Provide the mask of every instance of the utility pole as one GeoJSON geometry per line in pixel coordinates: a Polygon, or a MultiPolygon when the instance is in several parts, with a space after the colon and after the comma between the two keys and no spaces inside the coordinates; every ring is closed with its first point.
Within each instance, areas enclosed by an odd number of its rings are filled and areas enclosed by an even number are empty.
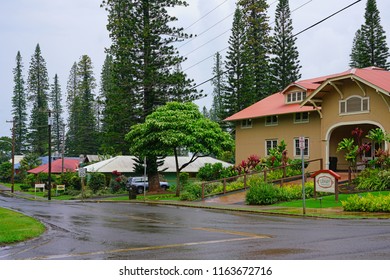
{"type": "Polygon", "coordinates": [[[51,200],[51,128],[53,124],[53,119],[51,116],[51,112],[49,109],[48,114],[48,159],[49,157],[48,166],[48,200],[51,200]]]}
{"type": "Polygon", "coordinates": [[[5,121],[8,123],[12,123],[12,150],[11,154],[12,158],[12,166],[11,183],[11,192],[14,193],[14,177],[15,171],[14,167],[15,163],[15,119],[11,120],[13,121],[5,121]]]}

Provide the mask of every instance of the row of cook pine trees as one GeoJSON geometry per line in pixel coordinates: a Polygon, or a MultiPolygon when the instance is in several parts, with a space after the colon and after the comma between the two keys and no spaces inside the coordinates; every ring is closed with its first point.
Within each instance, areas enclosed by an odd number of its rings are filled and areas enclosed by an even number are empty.
{"type": "MultiPolygon", "coordinates": [[[[46,63],[38,43],[29,65],[27,79],[24,78],[24,68],[21,54],[17,52],[16,65],[13,71],[14,77],[13,107],[12,111],[15,122],[15,153],[20,154],[31,152],[41,155],[47,154],[48,147],[47,132],[49,111],[54,121],[52,127],[53,150],[60,152],[64,141],[66,154],[70,156],[101,153],[110,154],[128,154],[129,144],[125,140],[125,136],[134,124],[145,122],[145,118],[158,107],[172,101],[186,102],[196,100],[204,95],[178,66],[185,60],[178,52],[173,43],[185,40],[193,36],[172,25],[177,19],[169,14],[165,8],[188,4],[184,1],[174,0],[149,0],[135,1],[103,0],[101,5],[108,13],[107,27],[113,44],[107,49],[107,56],[101,72],[98,94],[91,58],[84,54],[70,69],[66,90],[62,89],[57,74],[50,85],[46,63]],[[68,117],[64,121],[65,109],[68,117]]],[[[224,118],[283,88],[290,83],[300,78],[299,54],[296,46],[288,0],[279,0],[275,16],[275,27],[271,30],[267,14],[268,4],[263,0],[238,0],[232,24],[232,31],[228,43],[229,48],[225,59],[218,52],[215,57],[215,64],[212,70],[213,104],[211,110],[206,113],[221,124],[224,118]]],[[[356,67],[376,66],[388,68],[388,51],[385,32],[381,26],[379,14],[375,0],[367,0],[365,22],[357,32],[353,42],[350,65],[356,67]]]]}

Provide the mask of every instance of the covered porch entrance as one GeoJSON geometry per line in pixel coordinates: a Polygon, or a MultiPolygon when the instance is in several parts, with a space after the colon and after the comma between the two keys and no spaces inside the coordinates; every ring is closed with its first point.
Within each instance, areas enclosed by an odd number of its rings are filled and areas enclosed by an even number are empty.
{"type": "Polygon", "coordinates": [[[327,162],[326,167],[334,171],[348,171],[348,163],[345,159],[345,154],[343,151],[337,152],[338,143],[345,138],[352,138],[357,139],[356,136],[352,135],[352,131],[358,128],[363,131],[362,135],[360,139],[362,144],[367,143],[371,145],[371,150],[363,156],[361,160],[364,161],[372,159],[375,155],[375,148],[371,140],[366,137],[366,136],[371,129],[380,128],[383,130],[383,128],[379,123],[369,122],[355,122],[353,123],[340,123],[335,125],[328,129],[326,136],[325,143],[326,147],[326,158],[327,162]]]}

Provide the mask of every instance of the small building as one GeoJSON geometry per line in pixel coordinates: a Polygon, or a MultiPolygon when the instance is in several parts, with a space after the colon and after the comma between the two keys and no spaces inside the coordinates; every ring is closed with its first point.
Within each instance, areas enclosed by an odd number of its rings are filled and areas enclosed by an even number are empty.
{"type": "MultiPolygon", "coordinates": [[[[390,72],[380,68],[371,67],[362,69],[351,69],[344,72],[306,80],[297,81],[289,85],[282,91],[271,95],[227,118],[226,121],[234,122],[236,130],[236,162],[243,160],[254,154],[263,157],[267,156],[270,149],[276,147],[282,140],[286,141],[289,158],[301,158],[301,152],[299,148],[299,137],[304,137],[305,144],[304,155],[306,160],[322,158],[326,169],[330,167],[330,162],[335,161],[338,165],[337,169],[346,169],[348,165],[344,158],[344,154],[336,152],[338,144],[343,138],[352,138],[351,131],[357,127],[363,130],[366,136],[370,129],[379,128],[390,133],[390,72]]],[[[366,154],[367,159],[374,156],[373,144],[371,153],[366,154]]],[[[384,149],[389,149],[388,143],[382,143],[384,149]]],[[[370,139],[363,138],[363,142],[370,142],[370,139]]]]}

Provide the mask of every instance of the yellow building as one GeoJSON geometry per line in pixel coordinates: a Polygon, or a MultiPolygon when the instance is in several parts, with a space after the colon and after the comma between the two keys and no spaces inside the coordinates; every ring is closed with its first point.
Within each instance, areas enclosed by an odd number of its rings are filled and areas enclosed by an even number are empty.
{"type": "MultiPolygon", "coordinates": [[[[291,84],[281,92],[272,95],[256,103],[229,117],[226,121],[234,122],[236,126],[236,163],[246,159],[251,155],[267,156],[269,149],[277,146],[282,140],[286,141],[289,158],[301,158],[301,152],[299,148],[299,137],[304,137],[306,146],[303,152],[306,160],[322,158],[326,169],[337,163],[337,169],[342,170],[348,169],[343,153],[336,152],[338,143],[344,138],[352,138],[351,132],[358,126],[366,135],[371,128],[379,128],[390,133],[390,72],[380,68],[371,67],[362,69],[353,69],[340,73],[312,79],[298,81],[291,84]]],[[[368,159],[374,156],[373,150],[376,148],[372,146],[372,152],[365,155],[368,159]]],[[[382,143],[385,149],[389,149],[388,143],[382,143]]],[[[370,140],[364,137],[362,142],[370,142],[370,140]]]]}

